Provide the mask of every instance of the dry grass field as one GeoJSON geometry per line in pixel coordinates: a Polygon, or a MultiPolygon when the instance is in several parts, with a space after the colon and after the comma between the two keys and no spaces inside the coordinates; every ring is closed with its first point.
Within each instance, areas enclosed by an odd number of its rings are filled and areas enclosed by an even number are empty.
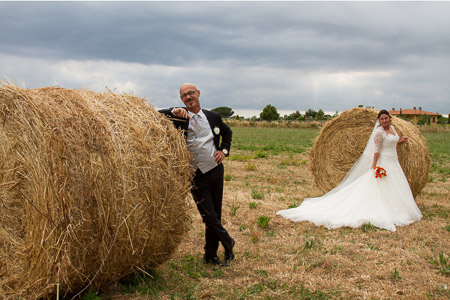
{"type": "Polygon", "coordinates": [[[450,131],[424,132],[432,157],[432,165],[429,182],[416,201],[423,214],[422,221],[403,227],[398,227],[396,232],[381,230],[370,225],[357,229],[345,228],[330,230],[304,222],[294,223],[276,215],[276,211],[300,204],[303,198],[324,194],[314,185],[312,176],[308,168],[308,150],[319,129],[257,128],[245,128],[233,127],[233,144],[231,156],[225,163],[226,176],[223,209],[223,223],[237,242],[235,249],[236,259],[230,267],[217,267],[202,264],[202,254],[204,227],[195,205],[192,205],[192,228],[172,258],[157,270],[133,275],[119,283],[114,284],[102,294],[88,293],[82,298],[124,299],[450,299],[450,293],[450,244],[449,199],[450,179],[450,131]]]}

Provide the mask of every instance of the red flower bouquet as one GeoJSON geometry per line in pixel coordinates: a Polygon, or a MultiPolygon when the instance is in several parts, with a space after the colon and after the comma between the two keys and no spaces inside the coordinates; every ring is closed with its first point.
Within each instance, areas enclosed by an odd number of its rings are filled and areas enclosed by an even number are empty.
{"type": "Polygon", "coordinates": [[[386,170],[379,166],[377,166],[372,170],[374,170],[375,178],[382,178],[383,176],[387,176],[386,170]]]}

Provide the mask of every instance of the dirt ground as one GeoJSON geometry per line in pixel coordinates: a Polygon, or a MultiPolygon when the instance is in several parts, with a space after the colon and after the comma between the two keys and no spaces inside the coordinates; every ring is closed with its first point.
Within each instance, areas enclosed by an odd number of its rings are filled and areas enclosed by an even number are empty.
{"type": "MultiPolygon", "coordinates": [[[[436,172],[433,182],[429,182],[416,201],[423,214],[422,221],[403,227],[398,227],[396,233],[371,227],[355,229],[345,228],[330,230],[305,222],[294,223],[276,215],[277,211],[293,204],[297,205],[306,197],[318,196],[324,194],[314,184],[312,176],[308,168],[308,157],[306,153],[298,154],[279,155],[241,161],[228,159],[225,163],[226,176],[223,209],[223,223],[236,242],[235,250],[236,258],[231,267],[221,267],[219,276],[201,276],[195,279],[187,275],[180,275],[177,280],[193,281],[191,297],[195,299],[237,299],[282,299],[297,298],[320,299],[332,298],[359,299],[444,299],[449,297],[450,278],[440,273],[442,266],[436,263],[441,252],[448,258],[450,246],[448,214],[450,210],[449,195],[450,181],[436,172]],[[258,226],[256,219],[263,216],[272,218],[266,227],[258,226]]],[[[192,205],[192,228],[170,261],[160,267],[161,274],[168,274],[175,264],[181,266],[186,257],[194,257],[197,264],[201,264],[204,228],[196,208],[192,205]]],[[[170,299],[174,294],[170,291],[162,291],[156,298],[170,299]]],[[[152,298],[149,296],[135,296],[125,298],[152,298]]],[[[199,266],[203,268],[217,268],[206,266],[199,266]]]]}

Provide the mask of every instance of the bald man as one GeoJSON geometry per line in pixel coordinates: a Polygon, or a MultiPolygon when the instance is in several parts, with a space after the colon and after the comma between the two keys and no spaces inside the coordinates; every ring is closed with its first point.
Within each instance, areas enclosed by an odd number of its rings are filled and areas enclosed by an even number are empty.
{"type": "Polygon", "coordinates": [[[170,117],[176,127],[183,129],[187,144],[192,154],[191,163],[196,170],[193,180],[194,187],[191,191],[206,228],[205,233],[204,262],[208,264],[221,265],[229,265],[234,258],[233,250],[235,241],[221,224],[224,172],[223,161],[229,154],[232,137],[232,131],[222,120],[219,114],[201,108],[199,100],[200,91],[194,84],[186,83],[180,87],[180,97],[185,106],[166,109],[159,111],[170,117]],[[225,252],[223,263],[219,258],[217,254],[219,242],[223,245],[225,252]]]}

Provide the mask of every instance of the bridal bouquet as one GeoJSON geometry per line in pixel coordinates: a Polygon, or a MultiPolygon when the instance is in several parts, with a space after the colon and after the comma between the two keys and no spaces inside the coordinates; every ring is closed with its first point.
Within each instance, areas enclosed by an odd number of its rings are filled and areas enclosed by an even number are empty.
{"type": "Polygon", "coordinates": [[[386,170],[379,166],[377,166],[372,170],[374,170],[375,178],[382,178],[383,176],[387,176],[386,171],[386,170]]]}

